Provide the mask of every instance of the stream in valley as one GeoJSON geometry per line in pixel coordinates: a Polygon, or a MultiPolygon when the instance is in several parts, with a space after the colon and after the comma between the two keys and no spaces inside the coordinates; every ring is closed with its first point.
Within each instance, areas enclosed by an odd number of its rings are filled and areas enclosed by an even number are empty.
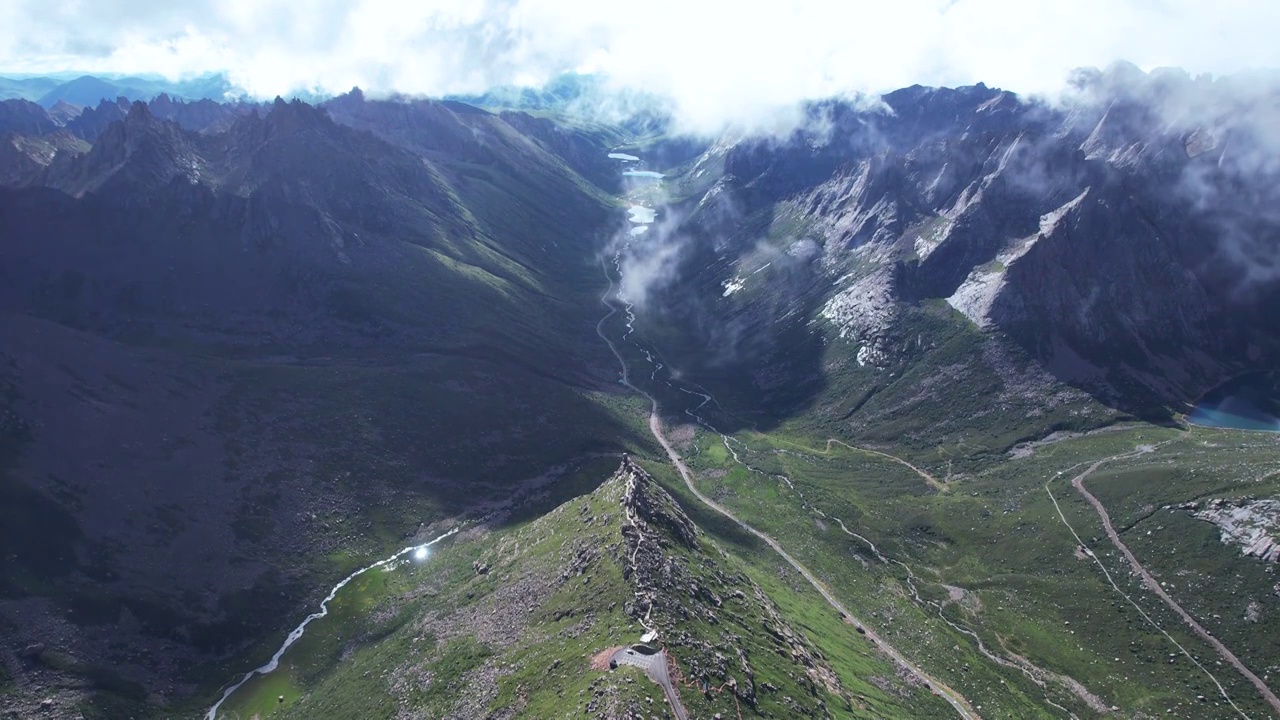
{"type": "Polygon", "coordinates": [[[205,720],[216,720],[221,706],[237,691],[256,676],[268,675],[277,669],[284,654],[290,647],[303,637],[309,624],[328,615],[328,605],[342,589],[358,577],[372,570],[380,568],[392,569],[390,566],[407,557],[408,561],[420,563],[428,560],[431,546],[459,532],[459,526],[451,530],[423,544],[406,547],[392,555],[355,571],[333,587],[321,602],[319,611],[309,615],[296,627],[290,632],[280,647],[266,664],[248,672],[237,682],[225,689],[220,699],[213,705],[205,716],[205,720]]]}

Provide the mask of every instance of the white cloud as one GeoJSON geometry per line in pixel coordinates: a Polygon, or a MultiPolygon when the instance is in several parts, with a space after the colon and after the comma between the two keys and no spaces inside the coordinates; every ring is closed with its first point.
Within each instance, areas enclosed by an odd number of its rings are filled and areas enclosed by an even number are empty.
{"type": "Polygon", "coordinates": [[[1280,66],[1280,46],[1269,35],[1280,23],[1280,4],[1263,0],[970,0],[800,0],[769,5],[709,0],[651,0],[623,5],[592,0],[421,0],[415,3],[380,0],[190,0],[184,4],[164,0],[8,0],[0,5],[0,71],[86,70],[184,75],[222,70],[255,94],[268,97],[305,88],[341,92],[357,84],[367,90],[430,94],[479,91],[492,84],[537,82],[569,69],[605,71],[619,84],[671,96],[686,126],[710,130],[727,121],[761,118],[800,99],[852,92],[877,92],[911,84],[965,84],[979,81],[1023,92],[1054,93],[1072,68],[1127,59],[1146,69],[1175,64],[1194,72],[1227,73],[1249,68],[1280,66]]]}

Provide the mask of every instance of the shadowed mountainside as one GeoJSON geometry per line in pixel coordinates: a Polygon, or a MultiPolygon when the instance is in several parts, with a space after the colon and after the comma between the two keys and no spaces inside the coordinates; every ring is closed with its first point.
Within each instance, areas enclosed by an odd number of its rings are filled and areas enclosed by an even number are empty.
{"type": "MultiPolygon", "coordinates": [[[[582,457],[627,447],[633,436],[601,402],[600,390],[613,390],[597,362],[595,249],[611,218],[605,194],[558,156],[492,114],[431,103],[368,103],[350,97],[340,110],[383,130],[378,134],[336,122],[326,110],[283,100],[263,110],[223,105],[201,133],[158,115],[175,107],[167,99],[133,104],[87,143],[62,129],[35,136],[12,133],[0,159],[8,188],[0,188],[0,414],[5,418],[0,486],[6,513],[0,532],[3,568],[0,602],[5,667],[19,669],[21,687],[56,682],[74,707],[97,718],[141,712],[148,695],[162,707],[179,707],[210,690],[184,680],[193,667],[250,654],[330,576],[347,572],[373,553],[582,457]],[[419,119],[411,133],[397,133],[391,118],[406,111],[419,119]],[[475,144],[452,147],[448,139],[466,136],[475,144]]],[[[575,137],[582,156],[599,138],[585,133],[575,137]]]]}

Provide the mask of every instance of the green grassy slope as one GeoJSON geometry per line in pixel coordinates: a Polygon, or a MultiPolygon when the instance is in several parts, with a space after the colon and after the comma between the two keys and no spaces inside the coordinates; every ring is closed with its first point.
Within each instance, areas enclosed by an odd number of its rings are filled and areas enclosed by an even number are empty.
{"type": "Polygon", "coordinates": [[[1269,436],[1195,429],[1189,432],[1134,426],[1038,446],[1030,456],[986,463],[981,471],[950,477],[947,492],[933,491],[918,474],[886,458],[823,443],[813,436],[742,435],[733,448],[757,473],[734,461],[719,437],[700,432],[687,449],[702,489],[775,538],[815,571],[889,640],[913,648],[913,657],[995,717],[1058,717],[1050,701],[1086,718],[1114,705],[1127,716],[1171,710],[1179,717],[1236,717],[1207,674],[1190,663],[1162,630],[1201,660],[1239,706],[1254,716],[1267,716],[1262,697],[1132,576],[1103,534],[1097,515],[1070,486],[1069,479],[1089,464],[1145,443],[1166,442],[1153,454],[1108,465],[1088,481],[1139,559],[1167,585],[1171,594],[1262,677],[1274,672],[1274,577],[1264,563],[1218,541],[1216,529],[1182,511],[1160,509],[1195,498],[1274,494],[1280,454],[1269,436]],[[1082,554],[1044,487],[1048,480],[1066,518],[1157,627],[1147,622],[1082,554]],[[976,632],[989,652],[1005,663],[984,656],[973,638],[958,628],[976,632]],[[875,545],[884,560],[863,540],[843,531],[837,520],[875,545]],[[1250,603],[1257,603],[1258,621],[1243,620],[1250,603]],[[1080,686],[1098,699],[1093,708],[1080,686]]]}
{"type": "Polygon", "coordinates": [[[619,473],[593,492],[564,503],[535,520],[464,531],[420,566],[409,564],[359,580],[340,595],[333,612],[290,651],[280,674],[250,684],[228,704],[228,717],[389,718],[408,711],[436,717],[480,717],[504,709],[507,717],[619,716],[626,710],[668,717],[658,687],[630,669],[610,673],[591,669],[591,658],[605,649],[636,642],[648,622],[680,669],[682,701],[693,717],[786,717],[926,717],[946,706],[925,691],[902,683],[892,666],[809,592],[774,576],[772,567],[744,562],[740,553],[754,554],[758,549],[694,530],[678,505],[640,470],[619,473]]]}

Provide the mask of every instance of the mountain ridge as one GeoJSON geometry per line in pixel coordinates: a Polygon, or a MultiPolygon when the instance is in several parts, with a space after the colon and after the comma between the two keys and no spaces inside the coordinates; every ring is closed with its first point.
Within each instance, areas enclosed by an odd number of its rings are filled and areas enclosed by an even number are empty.
{"type": "MultiPolygon", "coordinates": [[[[1192,498],[1274,492],[1274,448],[1263,439],[1181,426],[1180,409],[1200,388],[1275,360],[1275,282],[1266,260],[1276,234],[1266,120],[1275,98],[1163,72],[1144,76],[1120,67],[1079,78],[1077,102],[1058,107],[987,86],[901,89],[876,101],[818,101],[791,135],[674,139],[660,122],[619,123],[447,101],[370,98],[357,89],[319,104],[103,100],[72,119],[11,101],[0,116],[15,119],[0,148],[0,708],[38,714],[46,687],[56,715],[160,717],[206,711],[228,680],[264,663],[335,582],[456,522],[506,506],[408,565],[358,576],[275,672],[232,696],[234,711],[300,717],[394,717],[408,711],[467,717],[663,714],[657,686],[630,670],[591,669],[590,660],[657,629],[682,701],[698,716],[940,717],[948,705],[867,641],[878,636],[987,716],[1094,716],[1113,704],[1135,718],[1172,707],[1225,715],[1219,696],[1253,709],[1258,699],[1224,672],[1166,662],[1168,639],[1190,658],[1204,649],[1158,606],[1137,617],[1104,545],[1094,544],[1089,508],[1055,477],[1089,466],[1094,500],[1133,533],[1125,545],[1262,678],[1276,609],[1265,570],[1177,512],[1192,498]],[[803,573],[700,501],[704,497],[759,530],[808,570],[803,573]],[[688,485],[666,463],[680,457],[688,485]]],[[[590,89],[516,104],[593,98],[590,89]]]]}

